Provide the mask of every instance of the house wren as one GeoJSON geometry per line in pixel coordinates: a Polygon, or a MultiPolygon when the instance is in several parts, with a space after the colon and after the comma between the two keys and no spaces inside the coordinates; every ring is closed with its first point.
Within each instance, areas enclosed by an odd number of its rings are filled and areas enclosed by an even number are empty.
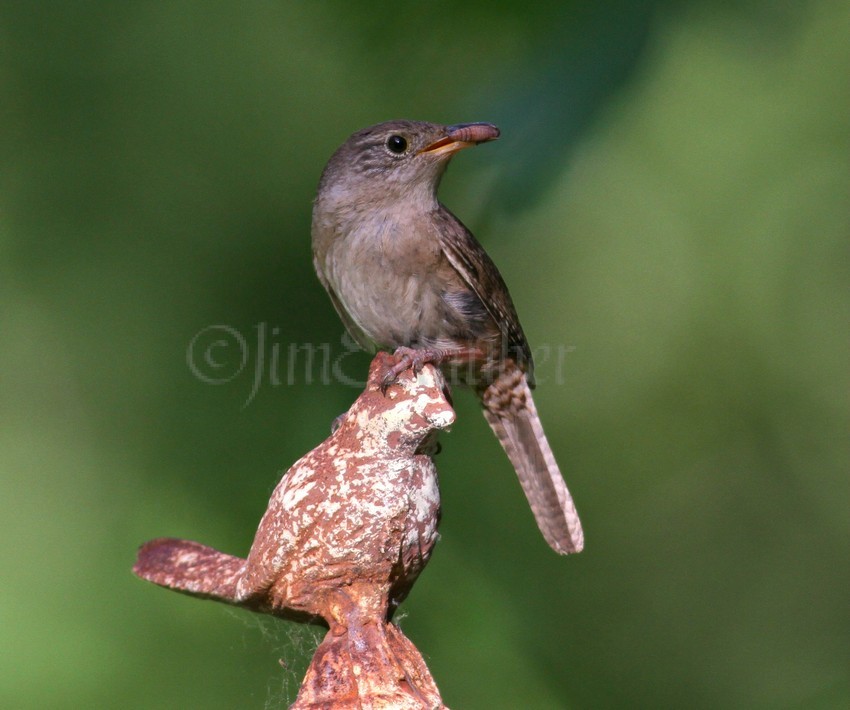
{"type": "Polygon", "coordinates": [[[500,130],[487,122],[446,126],[398,119],[355,132],[331,157],[321,177],[313,209],[312,238],[315,269],[350,334],[367,350],[393,349],[401,359],[391,375],[432,361],[477,392],[487,419],[513,464],[542,534],[554,550],[562,554],[581,551],[584,543],[580,521],[543,430],[531,394],[533,383],[532,355],[507,288],[497,268],[470,231],[437,200],[437,187],[451,157],[458,150],[498,138],[500,130]]]}

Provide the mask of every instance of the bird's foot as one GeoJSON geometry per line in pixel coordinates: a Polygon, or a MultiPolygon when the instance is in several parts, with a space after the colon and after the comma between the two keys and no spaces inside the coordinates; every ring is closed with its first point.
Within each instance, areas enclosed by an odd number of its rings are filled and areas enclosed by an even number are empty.
{"type": "Polygon", "coordinates": [[[438,366],[447,361],[467,361],[479,359],[484,356],[480,349],[466,347],[437,349],[439,348],[427,348],[419,349],[402,346],[393,351],[398,361],[389,369],[383,379],[381,389],[385,393],[387,388],[394,383],[400,374],[408,369],[412,369],[414,373],[418,374],[426,364],[433,364],[438,366]]]}

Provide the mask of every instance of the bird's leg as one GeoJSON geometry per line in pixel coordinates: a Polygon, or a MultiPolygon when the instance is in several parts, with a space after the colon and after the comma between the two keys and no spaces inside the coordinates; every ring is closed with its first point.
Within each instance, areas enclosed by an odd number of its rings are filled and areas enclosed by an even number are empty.
{"type": "Polygon", "coordinates": [[[465,362],[483,359],[484,355],[481,349],[474,347],[440,348],[424,348],[420,349],[401,346],[394,351],[394,356],[398,359],[397,363],[388,370],[382,381],[382,389],[385,393],[387,387],[393,384],[399,375],[406,370],[412,368],[414,373],[418,373],[427,362],[438,366],[448,361],[457,362],[465,362]]]}

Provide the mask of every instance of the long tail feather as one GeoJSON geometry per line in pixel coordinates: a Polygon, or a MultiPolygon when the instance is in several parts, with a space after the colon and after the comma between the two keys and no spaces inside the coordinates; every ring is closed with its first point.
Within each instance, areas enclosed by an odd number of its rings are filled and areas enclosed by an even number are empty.
{"type": "Polygon", "coordinates": [[[584,544],[583,530],[577,512],[541,425],[525,374],[518,368],[513,368],[500,375],[481,395],[484,415],[503,447],[514,467],[541,532],[548,543],[557,553],[566,554],[580,552],[584,544]]]}

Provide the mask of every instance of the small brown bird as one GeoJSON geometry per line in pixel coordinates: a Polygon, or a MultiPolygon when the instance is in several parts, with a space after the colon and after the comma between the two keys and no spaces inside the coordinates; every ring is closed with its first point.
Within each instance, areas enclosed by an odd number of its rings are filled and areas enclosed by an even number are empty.
{"type": "Polygon", "coordinates": [[[473,388],[481,400],[485,416],[513,464],[540,529],[551,548],[562,554],[582,551],[583,534],[579,518],[544,433],[531,395],[533,368],[531,353],[507,288],[497,268],[468,229],[437,200],[437,187],[452,155],[460,149],[499,138],[499,129],[489,123],[474,123],[449,126],[398,119],[355,132],[331,157],[321,178],[313,208],[312,239],[315,269],[350,334],[366,350],[391,349],[403,357],[390,378],[408,367],[421,367],[424,362],[439,363],[450,376],[473,388]]]}

